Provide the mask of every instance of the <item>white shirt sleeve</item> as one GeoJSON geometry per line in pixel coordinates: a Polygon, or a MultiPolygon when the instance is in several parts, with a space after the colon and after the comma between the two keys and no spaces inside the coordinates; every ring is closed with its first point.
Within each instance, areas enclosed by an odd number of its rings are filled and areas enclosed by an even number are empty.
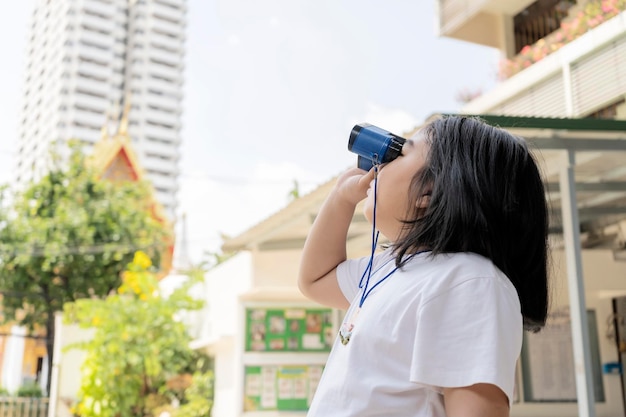
{"type": "Polygon", "coordinates": [[[505,284],[500,277],[486,277],[466,280],[424,301],[418,312],[417,323],[410,374],[410,381],[440,388],[469,386],[478,383],[489,383],[497,386],[513,401],[516,362],[520,354],[523,332],[519,300],[512,286],[505,284]]]}

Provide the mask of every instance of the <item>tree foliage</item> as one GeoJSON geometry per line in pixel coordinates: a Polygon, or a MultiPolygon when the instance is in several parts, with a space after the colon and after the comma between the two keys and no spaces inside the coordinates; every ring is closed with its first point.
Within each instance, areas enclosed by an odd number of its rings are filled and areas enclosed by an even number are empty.
{"type": "Polygon", "coordinates": [[[212,404],[212,377],[206,366],[206,358],[201,357],[189,347],[190,337],[184,325],[177,317],[181,311],[199,309],[203,303],[189,296],[189,288],[202,279],[201,274],[191,278],[167,298],[161,297],[155,275],[149,271],[150,261],[144,253],[139,251],[123,276],[123,282],[116,294],[109,295],[105,300],[85,299],[66,305],[65,314],[66,320],[77,323],[84,328],[96,330],[91,340],[69,347],[84,349],[87,354],[82,369],[80,400],[74,411],[82,417],[138,417],[158,415],[160,411],[168,410],[170,415],[192,417],[197,410],[208,411],[201,416],[207,416],[212,404]],[[172,404],[181,404],[180,409],[172,408],[172,404]]]}
{"type": "Polygon", "coordinates": [[[44,328],[47,334],[48,360],[52,362],[52,349],[54,333],[54,313],[63,309],[64,303],[87,297],[103,297],[119,285],[121,272],[137,250],[142,249],[156,258],[166,245],[166,231],[152,214],[149,186],[145,183],[115,182],[100,179],[94,169],[89,167],[79,149],[75,147],[72,152],[68,169],[53,169],[39,181],[32,184],[21,194],[9,195],[7,188],[3,190],[3,207],[0,213],[0,289],[3,295],[3,320],[32,328],[44,328]]]}

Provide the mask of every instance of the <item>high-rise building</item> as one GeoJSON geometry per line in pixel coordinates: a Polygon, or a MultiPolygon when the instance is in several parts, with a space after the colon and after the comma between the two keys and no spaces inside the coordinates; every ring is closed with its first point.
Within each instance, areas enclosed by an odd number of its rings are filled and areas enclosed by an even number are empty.
{"type": "Polygon", "coordinates": [[[21,187],[44,176],[50,166],[50,152],[54,150],[62,157],[69,155],[67,144],[70,139],[77,139],[88,153],[99,139],[108,116],[118,121],[122,109],[129,104],[128,128],[134,147],[147,178],[153,184],[156,196],[172,220],[175,216],[180,141],[183,64],[187,0],[38,0],[34,10],[28,46],[15,177],[16,186],[21,187]]]}

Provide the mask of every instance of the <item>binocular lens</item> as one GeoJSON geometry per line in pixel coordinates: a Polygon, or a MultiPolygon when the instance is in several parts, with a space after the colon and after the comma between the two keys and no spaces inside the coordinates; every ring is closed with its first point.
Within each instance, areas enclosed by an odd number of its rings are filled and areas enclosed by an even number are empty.
{"type": "Polygon", "coordinates": [[[389,162],[398,157],[401,153],[402,147],[407,140],[403,138],[385,130],[367,123],[362,123],[354,126],[350,134],[348,150],[358,155],[358,167],[368,171],[376,164],[389,162]]]}

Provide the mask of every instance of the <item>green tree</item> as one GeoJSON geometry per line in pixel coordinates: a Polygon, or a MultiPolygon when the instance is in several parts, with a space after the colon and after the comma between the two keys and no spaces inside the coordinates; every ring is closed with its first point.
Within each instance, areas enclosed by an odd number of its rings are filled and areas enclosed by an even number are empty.
{"type": "Polygon", "coordinates": [[[49,364],[53,361],[54,313],[63,309],[64,303],[87,297],[103,297],[119,285],[121,272],[137,250],[142,249],[156,258],[166,245],[166,231],[152,214],[149,186],[145,183],[115,182],[100,179],[98,173],[88,166],[82,153],[74,146],[68,169],[52,169],[50,173],[21,193],[13,195],[5,188],[2,193],[2,209],[0,213],[0,290],[2,294],[3,321],[45,330],[49,364]]]}
{"type": "Polygon", "coordinates": [[[289,202],[293,201],[299,198],[300,198],[300,188],[299,183],[298,181],[294,179],[293,182],[293,187],[288,193],[288,198],[289,202]]]}
{"type": "Polygon", "coordinates": [[[174,417],[205,417],[210,416],[213,403],[213,376],[212,372],[198,373],[200,372],[194,374],[191,385],[189,387],[185,392],[185,402],[179,409],[174,412],[174,417]]]}
{"type": "Polygon", "coordinates": [[[212,374],[203,369],[204,359],[199,361],[198,354],[189,347],[190,337],[185,326],[177,317],[178,312],[199,309],[203,303],[189,296],[189,288],[202,279],[202,275],[192,276],[167,298],[161,297],[155,275],[149,271],[150,261],[144,253],[138,252],[123,277],[123,283],[115,294],[109,295],[105,300],[85,299],[66,304],[65,318],[85,328],[96,329],[90,341],[79,343],[70,347],[84,349],[87,354],[82,368],[83,376],[81,380],[80,401],[75,408],[75,412],[82,417],[129,417],[152,416],[154,411],[169,409],[172,402],[186,405],[193,410],[210,408],[213,403],[200,402],[195,396],[212,388],[212,374]]]}

